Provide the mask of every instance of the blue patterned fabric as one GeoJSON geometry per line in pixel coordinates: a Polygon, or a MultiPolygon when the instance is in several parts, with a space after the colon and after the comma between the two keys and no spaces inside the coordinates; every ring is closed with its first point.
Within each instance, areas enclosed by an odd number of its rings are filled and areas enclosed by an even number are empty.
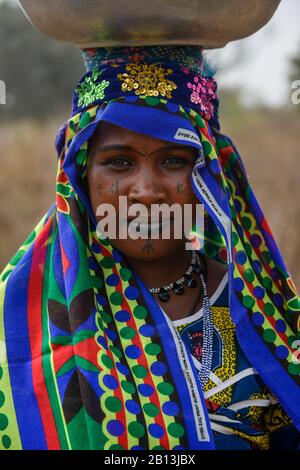
{"type": "MultiPolygon", "coordinates": [[[[296,428],[300,431],[300,364],[298,352],[300,299],[268,224],[253,192],[237,149],[227,136],[218,131],[216,86],[213,79],[194,68],[196,58],[192,58],[191,67],[170,56],[167,61],[142,59],[142,49],[132,58],[109,59],[84,76],[74,94],[72,115],[58,135],[56,143],[59,156],[56,186],[56,202],[3,271],[0,286],[0,344],[5,354],[0,369],[1,404],[0,423],[0,447],[15,449],[74,449],[137,450],[147,449],[206,450],[222,444],[213,438],[213,432],[193,357],[169,319],[165,317],[137,274],[130,269],[125,256],[116,250],[110,240],[99,238],[88,192],[87,173],[89,142],[107,110],[107,119],[151,136],[158,134],[157,118],[164,124],[161,138],[174,142],[179,126],[186,125],[185,140],[200,149],[190,180],[195,196],[204,205],[207,218],[204,232],[197,233],[204,254],[227,265],[230,320],[234,325],[237,341],[251,367],[255,368],[264,384],[276,397],[296,428]],[[137,120],[137,105],[144,120],[137,120]],[[126,106],[126,113],[120,113],[120,105],[126,106]],[[169,116],[170,125],[166,125],[166,112],[169,116]]],[[[240,432],[251,431],[242,423],[236,423],[240,432]]]]}

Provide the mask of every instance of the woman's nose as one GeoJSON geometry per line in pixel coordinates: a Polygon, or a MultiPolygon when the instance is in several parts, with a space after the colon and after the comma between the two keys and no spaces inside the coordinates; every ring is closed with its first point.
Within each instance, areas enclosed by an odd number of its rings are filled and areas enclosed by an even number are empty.
{"type": "Polygon", "coordinates": [[[153,174],[149,171],[146,171],[135,176],[135,178],[130,187],[128,195],[128,202],[132,204],[137,203],[143,204],[149,206],[152,204],[157,204],[165,202],[166,193],[160,181],[157,173],[153,174]]]}

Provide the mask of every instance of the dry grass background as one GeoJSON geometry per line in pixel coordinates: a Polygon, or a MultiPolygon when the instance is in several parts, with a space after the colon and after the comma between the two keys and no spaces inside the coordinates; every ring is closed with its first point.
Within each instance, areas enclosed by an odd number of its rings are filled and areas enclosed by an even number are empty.
{"type": "Polygon", "coordinates": [[[300,291],[300,157],[299,137],[300,129],[300,114],[288,110],[276,111],[264,110],[260,111],[246,112],[244,116],[238,116],[224,121],[223,131],[231,136],[237,147],[242,157],[246,167],[250,183],[267,218],[278,245],[299,291],[300,291]]]}
{"type": "Polygon", "coordinates": [[[54,137],[57,129],[61,122],[54,119],[50,122],[41,124],[29,120],[0,125],[0,162],[1,166],[0,179],[0,270],[4,267],[7,262],[54,201],[55,193],[56,155],[54,145],[54,137]]]}
{"type": "MultiPolygon", "coordinates": [[[[235,113],[230,116],[224,116],[222,131],[232,137],[244,160],[251,183],[267,217],[277,241],[299,290],[300,286],[300,194],[299,144],[300,116],[289,111],[254,111],[235,113]]],[[[45,124],[31,121],[18,122],[0,125],[0,201],[0,270],[6,263],[42,216],[54,201],[55,188],[56,156],[54,145],[54,139],[57,129],[64,121],[60,118],[54,118],[45,124]]]]}

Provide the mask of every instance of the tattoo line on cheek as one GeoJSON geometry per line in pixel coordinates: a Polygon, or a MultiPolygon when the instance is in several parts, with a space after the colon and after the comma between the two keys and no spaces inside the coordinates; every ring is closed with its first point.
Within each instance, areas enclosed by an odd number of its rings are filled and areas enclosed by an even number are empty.
{"type": "Polygon", "coordinates": [[[186,184],[185,186],[181,181],[178,181],[177,184],[177,194],[185,192],[186,188],[186,184]]]}
{"type": "Polygon", "coordinates": [[[110,187],[108,191],[109,194],[119,194],[119,180],[118,180],[114,182],[110,187]]]}

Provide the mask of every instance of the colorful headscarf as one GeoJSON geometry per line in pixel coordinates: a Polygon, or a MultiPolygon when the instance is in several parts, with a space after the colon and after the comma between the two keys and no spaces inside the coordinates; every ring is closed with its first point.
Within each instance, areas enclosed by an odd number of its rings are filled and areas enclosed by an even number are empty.
{"type": "Polygon", "coordinates": [[[207,216],[201,252],[228,265],[230,311],[242,349],[267,386],[276,396],[296,426],[300,431],[300,364],[298,351],[300,300],[265,218],[250,186],[239,153],[229,138],[220,133],[217,115],[218,104],[215,81],[205,71],[200,48],[130,48],[125,50],[86,50],[88,64],[92,69],[81,81],[74,94],[72,116],[57,137],[58,162],[56,202],[10,262],[1,275],[0,306],[0,447],[15,449],[174,449],[214,449],[214,444],[202,390],[191,356],[171,322],[163,313],[136,274],[130,270],[123,255],[106,239],[99,240],[87,190],[88,141],[102,119],[125,126],[132,130],[168,140],[174,139],[173,129],[185,129],[182,142],[199,148],[199,156],[191,176],[191,183],[200,202],[204,204],[207,216]],[[165,124],[156,128],[150,114],[165,124]]]}

